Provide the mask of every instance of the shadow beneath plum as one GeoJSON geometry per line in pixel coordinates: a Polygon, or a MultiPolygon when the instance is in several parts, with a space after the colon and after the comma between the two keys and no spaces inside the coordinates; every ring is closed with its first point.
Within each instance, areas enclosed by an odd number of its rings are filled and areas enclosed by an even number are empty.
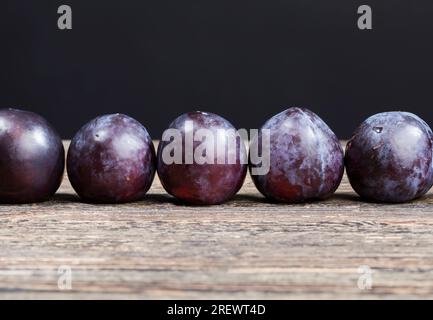
{"type": "MultiPolygon", "coordinates": [[[[260,194],[238,194],[228,201],[221,204],[211,205],[204,205],[187,203],[165,193],[154,193],[145,195],[145,197],[135,202],[123,203],[126,204],[158,205],[172,205],[180,207],[212,207],[221,205],[236,206],[252,206],[257,204],[268,205],[291,205],[314,204],[324,204],[335,205],[338,203],[341,205],[353,203],[360,204],[382,205],[395,206],[405,204],[415,204],[419,202],[428,203],[433,203],[433,194],[428,194],[414,200],[402,203],[391,203],[368,200],[361,197],[354,193],[337,193],[326,199],[313,199],[303,202],[290,204],[269,199],[260,194]]],[[[82,199],[76,194],[72,193],[60,193],[55,194],[49,201],[41,202],[38,204],[72,204],[83,203],[83,204],[107,206],[121,205],[123,204],[103,203],[93,202],[82,199]]],[[[0,202],[0,207],[15,205],[27,205],[25,204],[18,204],[4,203],[0,202]]]]}
{"type": "Polygon", "coordinates": [[[387,202],[368,199],[366,199],[354,193],[337,193],[332,196],[329,200],[338,200],[347,202],[358,203],[364,203],[373,205],[392,206],[397,206],[405,204],[415,204],[418,202],[433,201],[433,194],[431,194],[425,195],[415,199],[409,201],[399,202],[387,202]]]}
{"type": "Polygon", "coordinates": [[[432,201],[433,203],[433,193],[431,194],[429,194],[425,195],[418,199],[416,200],[421,200],[432,201]]]}
{"type": "Polygon", "coordinates": [[[358,202],[356,203],[362,202],[366,202],[361,197],[356,194],[352,193],[336,193],[326,200],[337,200],[341,201],[358,202]]]}
{"type": "Polygon", "coordinates": [[[255,204],[260,203],[258,204],[278,205],[282,206],[299,205],[316,204],[325,203],[336,199],[332,197],[325,199],[309,199],[305,201],[293,202],[294,203],[281,201],[267,198],[259,194],[257,195],[238,195],[231,201],[235,201],[242,202],[242,204],[248,203],[255,204]]]}
{"type": "Polygon", "coordinates": [[[181,206],[195,206],[193,205],[189,205],[167,194],[162,193],[160,194],[147,194],[142,198],[136,201],[127,202],[121,203],[115,203],[103,202],[91,201],[86,199],[80,198],[77,194],[67,193],[56,193],[50,200],[49,202],[60,204],[65,204],[72,203],[76,204],[79,203],[98,206],[106,206],[129,205],[135,205],[139,204],[148,205],[153,205],[151,204],[160,205],[169,204],[181,206]]]}
{"type": "Polygon", "coordinates": [[[65,193],[57,193],[50,198],[49,199],[35,202],[23,203],[1,202],[0,200],[0,207],[20,206],[39,205],[44,206],[42,205],[61,204],[74,203],[81,202],[80,198],[77,195],[65,193]]]}
{"type": "Polygon", "coordinates": [[[227,203],[236,202],[249,202],[253,203],[272,204],[282,204],[278,202],[268,199],[261,195],[260,194],[256,195],[248,194],[249,195],[239,194],[232,199],[227,203]]]}
{"type": "Polygon", "coordinates": [[[86,199],[80,198],[77,194],[65,193],[56,193],[51,200],[53,202],[66,204],[67,203],[79,203],[92,205],[109,206],[123,205],[134,204],[141,204],[139,203],[148,204],[158,204],[169,203],[174,202],[174,198],[168,195],[164,194],[149,194],[144,196],[143,198],[136,201],[120,203],[101,202],[95,201],[91,201],[86,199]]]}
{"type": "Polygon", "coordinates": [[[59,203],[75,203],[82,202],[78,195],[69,193],[57,193],[52,197],[51,201],[53,201],[59,203]]]}
{"type": "Polygon", "coordinates": [[[194,204],[183,201],[176,198],[168,194],[150,194],[145,197],[141,202],[160,204],[167,204],[182,207],[200,208],[201,207],[213,207],[218,206],[242,204],[251,203],[251,204],[256,203],[270,203],[263,196],[257,195],[259,196],[251,195],[236,195],[231,199],[227,201],[220,204],[207,205],[205,204],[194,204]]]}

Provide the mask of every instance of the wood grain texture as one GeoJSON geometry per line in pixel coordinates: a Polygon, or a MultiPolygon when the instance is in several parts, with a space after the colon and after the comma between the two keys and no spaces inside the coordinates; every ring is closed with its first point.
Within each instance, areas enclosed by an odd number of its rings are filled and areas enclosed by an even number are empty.
{"type": "Polygon", "coordinates": [[[407,204],[389,205],[361,202],[351,189],[345,177],[336,195],[326,201],[295,205],[268,203],[257,191],[249,178],[235,199],[223,205],[207,207],[195,207],[182,205],[164,192],[157,178],[147,197],[141,202],[113,206],[81,203],[66,178],[53,201],[32,205],[0,205],[0,299],[32,298],[81,299],[105,298],[182,299],[300,299],[433,298],[433,197],[431,193],[419,200],[407,204]],[[72,290],[62,290],[58,288],[59,266],[69,266],[72,271],[72,290]],[[368,265],[372,271],[372,288],[364,291],[358,287],[359,278],[358,267],[368,265]]]}

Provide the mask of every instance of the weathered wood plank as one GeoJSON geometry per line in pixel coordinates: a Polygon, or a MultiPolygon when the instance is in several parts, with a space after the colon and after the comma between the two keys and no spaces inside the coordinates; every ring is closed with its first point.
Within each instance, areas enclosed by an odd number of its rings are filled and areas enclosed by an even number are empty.
{"type": "Polygon", "coordinates": [[[248,178],[244,187],[235,199],[223,205],[208,207],[195,207],[183,205],[166,195],[157,178],[147,198],[140,202],[115,206],[80,203],[66,179],[53,201],[35,205],[0,205],[0,298],[122,298],[178,299],[249,298],[272,299],[313,298],[433,298],[433,193],[408,204],[388,205],[361,202],[353,192],[345,178],[336,195],[327,201],[296,205],[272,204],[265,201],[248,178]],[[58,288],[59,266],[70,266],[72,273],[72,290],[62,290],[58,288]],[[372,271],[372,290],[363,290],[358,287],[359,276],[358,267],[368,265],[372,271]]]}

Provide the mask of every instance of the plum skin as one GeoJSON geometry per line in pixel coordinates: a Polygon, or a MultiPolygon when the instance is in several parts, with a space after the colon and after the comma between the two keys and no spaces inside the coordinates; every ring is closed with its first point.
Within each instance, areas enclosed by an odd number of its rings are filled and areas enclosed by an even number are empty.
{"type": "MultiPolygon", "coordinates": [[[[298,203],[310,200],[322,200],[328,198],[335,192],[341,182],[344,171],[344,154],[343,149],[337,137],[321,118],[306,108],[292,107],[270,118],[261,128],[258,134],[250,143],[256,143],[262,139],[262,129],[270,130],[270,164],[269,173],[262,175],[251,175],[254,183],[258,190],[267,198],[273,201],[289,203],[298,203]]],[[[257,165],[252,163],[250,157],[250,171],[257,165]]]]}
{"type": "Polygon", "coordinates": [[[433,136],[431,129],[421,118],[411,113],[394,111],[381,113],[371,116],[360,125],[346,146],[345,164],[348,177],[353,188],[362,198],[371,201],[396,203],[410,201],[423,195],[433,186],[433,173],[432,158],[433,146],[432,142],[433,136]]]}
{"type": "Polygon", "coordinates": [[[0,110],[0,202],[13,204],[42,202],[50,199],[59,188],[63,177],[65,162],[65,152],[61,138],[55,130],[43,117],[32,112],[9,108],[0,110]]]}
{"type": "MultiPolygon", "coordinates": [[[[186,203],[197,205],[211,205],[220,204],[232,198],[239,190],[242,186],[247,172],[247,168],[246,159],[247,155],[245,146],[242,142],[236,143],[236,150],[229,150],[226,152],[236,152],[236,163],[230,164],[228,163],[218,164],[215,157],[214,163],[198,164],[194,161],[191,165],[184,162],[180,164],[166,164],[162,158],[162,150],[171,142],[161,141],[158,146],[157,159],[157,171],[162,185],[167,192],[176,198],[186,203]]],[[[225,119],[215,114],[201,111],[194,111],[182,115],[177,118],[169,125],[169,129],[176,129],[180,131],[182,136],[182,141],[185,141],[185,133],[184,126],[186,121],[192,121],[194,130],[193,134],[202,129],[206,129],[211,130],[214,134],[218,129],[231,130],[235,130],[232,124],[225,119]]],[[[198,145],[204,143],[209,148],[213,147],[205,141],[194,141],[193,146],[194,151],[198,145]]],[[[185,148],[182,148],[182,157],[185,158],[185,148]]]]}
{"type": "Polygon", "coordinates": [[[74,189],[81,198],[89,202],[104,203],[122,203],[140,200],[147,193],[154,179],[156,164],[155,150],[151,139],[145,127],[131,117],[121,114],[111,114],[97,117],[89,122],[80,129],[71,141],[67,157],[67,170],[70,181],[74,189]]]}

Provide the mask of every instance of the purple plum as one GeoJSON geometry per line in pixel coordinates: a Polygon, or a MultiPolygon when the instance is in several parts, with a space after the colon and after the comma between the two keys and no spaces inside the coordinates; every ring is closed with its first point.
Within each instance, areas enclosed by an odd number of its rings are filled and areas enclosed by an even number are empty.
{"type": "Polygon", "coordinates": [[[62,181],[65,162],[65,153],[61,138],[52,126],[42,117],[32,112],[13,109],[1,109],[0,114],[0,203],[29,203],[45,201],[51,198],[58,189],[62,181]]]}
{"type": "Polygon", "coordinates": [[[124,203],[142,199],[151,186],[155,174],[156,162],[155,150],[151,139],[145,127],[131,117],[121,114],[112,114],[98,117],[92,120],[81,128],[72,140],[68,151],[67,162],[67,170],[70,181],[77,194],[83,199],[90,202],[107,203],[124,203]]]}
{"type": "Polygon", "coordinates": [[[181,115],[170,124],[169,129],[164,132],[163,138],[158,147],[157,164],[157,169],[162,185],[168,193],[180,200],[191,204],[202,205],[210,205],[223,203],[233,197],[241,187],[245,178],[247,169],[247,155],[245,146],[242,139],[237,139],[233,125],[225,119],[215,114],[196,111],[181,115]],[[165,135],[169,136],[172,131],[171,139],[164,139],[165,135]],[[177,158],[176,162],[170,156],[177,158]],[[218,150],[225,150],[219,153],[218,150]]]}
{"type": "MultiPolygon", "coordinates": [[[[262,155],[268,157],[269,170],[266,174],[251,175],[258,190],[267,198],[274,201],[290,203],[295,203],[313,200],[325,199],[333,194],[340,184],[344,171],[344,152],[338,139],[325,122],[314,113],[307,109],[294,107],[286,110],[274,116],[263,125],[256,137],[252,139],[251,147],[257,143],[263,154],[265,149],[261,143],[265,130],[270,133],[269,155],[262,155]]],[[[250,154],[250,172],[259,165],[251,161],[251,151],[250,154]]]]}
{"type": "Polygon", "coordinates": [[[386,112],[371,116],[360,125],[347,145],[345,159],[347,175],[354,190],[364,199],[372,201],[397,203],[413,200],[425,194],[433,186],[432,145],[433,134],[429,126],[420,118],[412,113],[404,112],[386,112]]]}

